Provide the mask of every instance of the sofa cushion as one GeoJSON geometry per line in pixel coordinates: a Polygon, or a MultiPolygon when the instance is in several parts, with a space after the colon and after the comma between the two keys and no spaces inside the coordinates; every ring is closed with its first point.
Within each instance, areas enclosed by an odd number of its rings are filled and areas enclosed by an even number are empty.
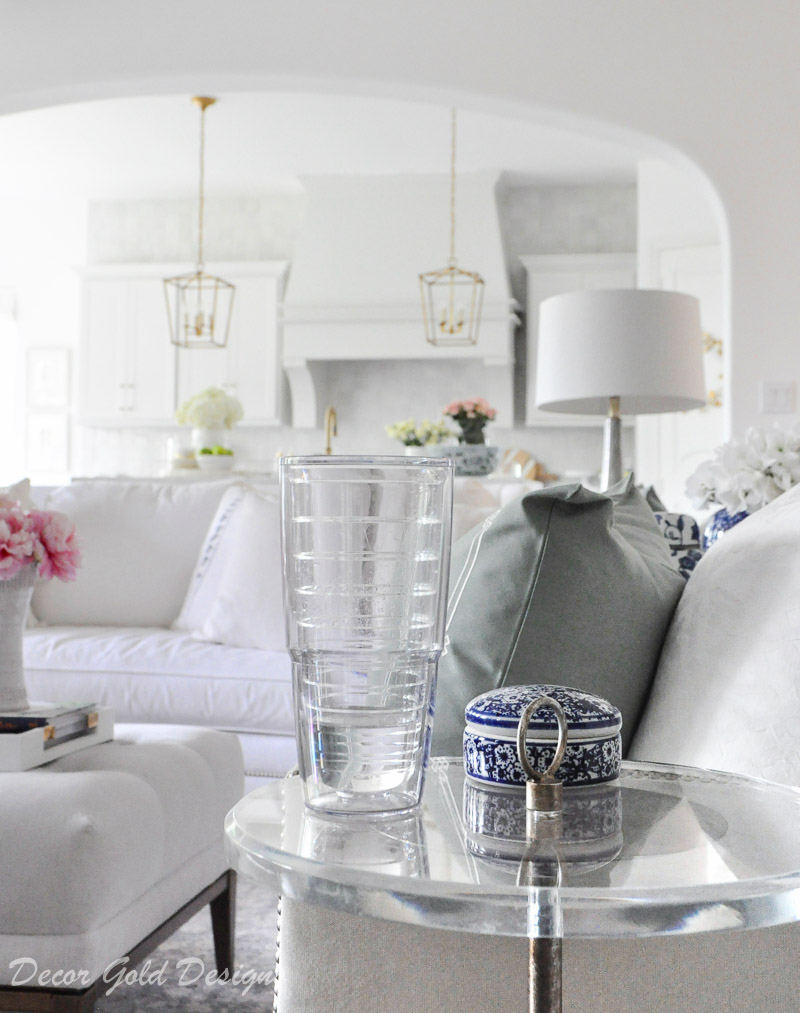
{"type": "Polygon", "coordinates": [[[433,738],[434,754],[460,754],[465,704],[475,696],[498,686],[539,682],[562,684],[599,694],[617,706],[623,714],[623,747],[629,742],[647,697],[665,633],[684,585],[650,509],[630,479],[606,494],[590,492],[578,485],[547,488],[512,501],[453,547],[451,570],[447,647],[440,661],[433,738]]]}
{"type": "Polygon", "coordinates": [[[248,489],[230,523],[223,543],[226,559],[225,568],[211,608],[198,636],[204,639],[234,647],[253,648],[271,651],[283,650],[286,645],[282,587],[282,559],[280,529],[280,502],[277,495],[266,495],[248,489]]]}
{"type": "Polygon", "coordinates": [[[196,633],[200,630],[210,610],[226,564],[225,554],[221,547],[229,524],[238,509],[245,494],[246,486],[242,483],[235,483],[223,493],[202,544],[187,588],[180,612],[172,624],[173,629],[196,633]]]}
{"type": "Polygon", "coordinates": [[[27,632],[24,639],[24,660],[28,694],[31,700],[88,700],[113,707],[117,720],[200,725],[282,735],[294,735],[290,661],[287,653],[233,648],[198,641],[189,634],[157,628],[79,627],[42,626],[27,632]]]}
{"type": "Polygon", "coordinates": [[[796,486],[730,530],[704,554],[687,585],[667,636],[648,705],[630,753],[636,759],[691,764],[757,776],[794,785],[800,784],[800,518],[800,486],[796,486]]]}
{"type": "Polygon", "coordinates": [[[66,513],[76,525],[83,560],[75,582],[64,584],[59,581],[40,582],[34,590],[33,608],[36,619],[53,624],[90,624],[130,626],[169,626],[178,614],[205,534],[228,482],[192,482],[178,483],[102,480],[80,481],[54,491],[47,500],[47,508],[66,513]]]}
{"type": "Polygon", "coordinates": [[[0,488],[0,497],[7,498],[18,502],[24,510],[31,510],[37,508],[33,500],[31,494],[31,484],[29,478],[24,478],[11,485],[0,488]]]}
{"type": "Polygon", "coordinates": [[[245,487],[229,489],[222,498],[204,544],[181,613],[172,628],[185,629],[200,639],[236,647],[283,650],[285,646],[282,592],[282,568],[280,522],[280,503],[277,492],[261,492],[245,487]]]}

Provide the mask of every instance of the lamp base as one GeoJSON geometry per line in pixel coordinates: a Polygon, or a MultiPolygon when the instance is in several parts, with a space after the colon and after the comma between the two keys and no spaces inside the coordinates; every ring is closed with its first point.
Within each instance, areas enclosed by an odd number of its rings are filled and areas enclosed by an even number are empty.
{"type": "Polygon", "coordinates": [[[621,480],[623,476],[621,443],[622,423],[620,416],[609,415],[604,422],[604,432],[601,480],[601,487],[604,491],[621,480]]]}

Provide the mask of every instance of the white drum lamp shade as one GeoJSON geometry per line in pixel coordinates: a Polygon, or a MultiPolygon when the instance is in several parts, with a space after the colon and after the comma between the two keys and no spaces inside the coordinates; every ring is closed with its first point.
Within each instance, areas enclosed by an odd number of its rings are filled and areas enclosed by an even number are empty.
{"type": "Polygon", "coordinates": [[[604,479],[608,485],[621,478],[619,414],[663,413],[698,408],[706,403],[703,367],[703,344],[699,302],[691,295],[660,290],[616,289],[571,292],[549,298],[540,303],[536,376],[536,407],[548,411],[584,414],[609,414],[617,426],[607,426],[607,452],[604,456],[604,479]]]}

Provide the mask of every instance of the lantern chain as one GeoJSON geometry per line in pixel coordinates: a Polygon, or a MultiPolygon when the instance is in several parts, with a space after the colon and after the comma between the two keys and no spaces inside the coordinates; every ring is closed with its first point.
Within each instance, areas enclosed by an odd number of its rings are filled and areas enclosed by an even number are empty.
{"type": "Polygon", "coordinates": [[[455,249],[456,207],[456,150],[457,124],[456,120],[457,114],[456,107],[451,107],[451,152],[450,207],[450,264],[454,266],[456,262],[455,249]]]}
{"type": "Polygon", "coordinates": [[[205,156],[205,122],[206,106],[201,104],[200,138],[199,159],[199,190],[198,213],[198,272],[202,271],[204,266],[204,206],[205,172],[204,168],[205,156]]]}

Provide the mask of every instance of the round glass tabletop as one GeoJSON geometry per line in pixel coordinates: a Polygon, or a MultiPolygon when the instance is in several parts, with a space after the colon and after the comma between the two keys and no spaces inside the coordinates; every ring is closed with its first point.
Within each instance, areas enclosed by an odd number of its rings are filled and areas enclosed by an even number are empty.
{"type": "Polygon", "coordinates": [[[466,780],[461,759],[435,759],[430,762],[422,805],[414,814],[396,818],[324,817],[305,808],[301,780],[297,775],[262,787],[239,801],[226,821],[228,853],[234,868],[297,900],[394,921],[469,932],[530,937],[590,937],[635,936],[768,926],[800,921],[800,791],[750,778],[691,768],[624,762],[619,780],[602,786],[565,788],[562,816],[537,820],[533,842],[526,834],[525,792],[513,789],[485,789],[466,780]]]}

